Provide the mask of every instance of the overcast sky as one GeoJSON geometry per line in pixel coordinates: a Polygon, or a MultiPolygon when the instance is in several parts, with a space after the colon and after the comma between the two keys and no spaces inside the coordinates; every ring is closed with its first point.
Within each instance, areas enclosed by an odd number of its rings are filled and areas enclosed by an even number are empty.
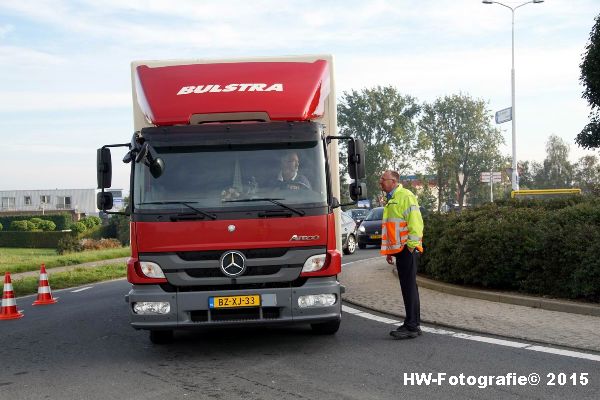
{"type": "MultiPolygon", "coordinates": [[[[18,189],[95,188],[95,150],[104,144],[129,142],[133,130],[129,63],[136,59],[219,58],[308,54],[334,54],[338,99],[344,91],[380,85],[394,85],[399,91],[425,101],[460,92],[488,101],[491,112],[510,107],[511,11],[499,5],[484,5],[478,0],[301,1],[99,0],[0,0],[0,190],[18,189]]],[[[600,6],[599,0],[548,0],[541,4],[528,4],[515,12],[516,108],[518,160],[543,160],[548,136],[557,134],[570,144],[572,162],[586,153],[574,144],[575,135],[586,125],[589,110],[581,95],[579,64],[600,6]]],[[[116,161],[114,187],[127,188],[126,170],[116,161]]],[[[503,152],[511,155],[511,122],[500,125],[506,141],[503,152]]],[[[523,2],[504,1],[513,7],[523,2]]]]}

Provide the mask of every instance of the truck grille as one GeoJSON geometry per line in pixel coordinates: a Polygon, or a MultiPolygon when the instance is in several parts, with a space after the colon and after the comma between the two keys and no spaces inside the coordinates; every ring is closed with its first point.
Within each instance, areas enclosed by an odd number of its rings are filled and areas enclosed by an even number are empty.
{"type": "MultiPolygon", "coordinates": [[[[224,275],[220,268],[190,268],[183,270],[190,276],[196,278],[206,278],[223,277],[224,275]]],[[[252,267],[248,267],[242,276],[272,275],[278,273],[283,266],[256,266],[252,267]]]]}
{"type": "MultiPolygon", "coordinates": [[[[200,261],[219,260],[225,250],[212,250],[210,251],[195,251],[179,252],[175,253],[183,260],[188,261],[200,261]]],[[[259,249],[248,249],[240,250],[247,259],[262,258],[272,258],[281,257],[285,255],[289,249],[287,248],[263,248],[259,249]]]]}
{"type": "MultiPolygon", "coordinates": [[[[260,312],[261,308],[242,308],[238,309],[224,309],[202,310],[190,311],[190,317],[193,322],[208,322],[210,313],[210,321],[236,321],[257,320],[261,320],[260,312]]],[[[280,309],[277,307],[262,307],[262,320],[273,319],[278,319],[280,316],[280,309]]]]}

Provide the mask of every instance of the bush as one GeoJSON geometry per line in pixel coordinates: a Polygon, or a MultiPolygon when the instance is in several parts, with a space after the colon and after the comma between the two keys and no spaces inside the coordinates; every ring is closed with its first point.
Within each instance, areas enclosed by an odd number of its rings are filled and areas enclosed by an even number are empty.
{"type": "Polygon", "coordinates": [[[42,230],[43,231],[53,231],[56,229],[56,225],[54,222],[47,220],[40,220],[42,221],[38,223],[37,228],[42,230]]]}
{"type": "Polygon", "coordinates": [[[3,229],[3,226],[1,222],[0,224],[0,231],[4,230],[3,229]]]}
{"type": "Polygon", "coordinates": [[[39,229],[39,224],[43,222],[44,220],[40,219],[42,218],[32,218],[28,220],[35,225],[35,228],[33,229],[39,229]]]}
{"type": "Polygon", "coordinates": [[[57,245],[56,250],[59,255],[62,255],[66,253],[75,252],[79,252],[83,251],[83,247],[77,237],[72,235],[69,235],[59,240],[57,245]]]}
{"type": "Polygon", "coordinates": [[[448,282],[496,289],[513,290],[535,294],[567,298],[600,301],[600,260],[597,256],[600,252],[600,199],[580,198],[554,199],[550,201],[506,201],[487,205],[460,213],[440,214],[430,214],[425,221],[424,243],[425,251],[422,258],[421,270],[434,278],[448,282]]]}
{"type": "Polygon", "coordinates": [[[87,228],[85,224],[81,222],[77,222],[70,225],[70,229],[74,232],[78,234],[83,233],[87,228]]]}
{"type": "MultiPolygon", "coordinates": [[[[63,213],[63,214],[44,215],[43,218],[45,220],[49,220],[55,223],[57,230],[63,230],[67,229],[73,222],[72,218],[70,214],[63,213]]],[[[8,228],[13,221],[23,220],[27,220],[31,219],[31,215],[23,215],[19,216],[0,216],[0,223],[4,226],[8,228]]]]}
{"type": "Polygon", "coordinates": [[[14,231],[30,231],[34,229],[35,229],[35,225],[31,222],[26,220],[20,220],[18,221],[12,221],[10,225],[9,230],[14,231]]]}
{"type": "Polygon", "coordinates": [[[122,247],[121,243],[119,240],[112,238],[108,239],[102,239],[98,240],[92,239],[82,239],[80,243],[84,251],[85,250],[98,250],[112,248],[118,248],[122,247]]]}
{"type": "Polygon", "coordinates": [[[56,248],[60,239],[72,235],[71,232],[59,232],[21,231],[22,232],[14,231],[2,231],[0,234],[0,247],[43,248],[56,248]]]}

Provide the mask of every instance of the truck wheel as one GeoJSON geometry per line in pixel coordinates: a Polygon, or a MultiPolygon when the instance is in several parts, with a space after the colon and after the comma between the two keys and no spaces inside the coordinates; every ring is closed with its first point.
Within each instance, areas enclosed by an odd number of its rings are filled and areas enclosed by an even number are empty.
{"type": "Polygon", "coordinates": [[[151,330],[150,333],[150,341],[154,344],[164,344],[169,343],[173,341],[173,331],[171,330],[151,330]]]}
{"type": "Polygon", "coordinates": [[[364,249],[368,246],[366,244],[362,243],[359,242],[358,245],[359,249],[364,249]]]}
{"type": "Polygon", "coordinates": [[[335,320],[322,323],[317,323],[311,324],[312,331],[317,334],[326,335],[330,335],[334,334],[338,331],[340,326],[341,320],[335,320]]]}
{"type": "Polygon", "coordinates": [[[353,254],[355,252],[356,248],[356,240],[354,236],[355,235],[349,235],[347,239],[346,247],[344,248],[343,249],[344,254],[349,255],[353,254]]]}

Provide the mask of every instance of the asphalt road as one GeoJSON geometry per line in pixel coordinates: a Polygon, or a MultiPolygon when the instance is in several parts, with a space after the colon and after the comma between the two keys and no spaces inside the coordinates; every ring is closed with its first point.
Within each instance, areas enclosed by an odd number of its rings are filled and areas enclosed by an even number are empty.
{"type": "MultiPolygon", "coordinates": [[[[18,298],[18,307],[24,310],[25,318],[13,321],[0,321],[0,399],[175,399],[179,398],[256,399],[373,399],[423,398],[526,399],[532,398],[559,399],[567,398],[600,399],[600,362],[535,352],[430,333],[412,341],[394,341],[387,335],[392,326],[387,323],[367,318],[362,314],[345,313],[341,329],[335,336],[317,336],[306,326],[279,328],[217,329],[194,332],[177,332],[175,343],[159,346],[150,344],[146,331],[136,331],[129,327],[125,297],[129,284],[122,280],[93,285],[90,289],[76,292],[72,289],[55,292],[59,299],[58,304],[32,308],[33,297],[18,298]],[[537,385],[495,385],[484,388],[460,384],[460,376],[506,375],[510,373],[526,377],[536,372],[542,381],[537,385]],[[443,375],[445,382],[419,385],[412,373],[443,375]],[[548,385],[552,373],[556,375],[553,386],[548,385]]],[[[344,257],[344,262],[377,256],[377,250],[360,250],[353,256],[344,257]]]]}

